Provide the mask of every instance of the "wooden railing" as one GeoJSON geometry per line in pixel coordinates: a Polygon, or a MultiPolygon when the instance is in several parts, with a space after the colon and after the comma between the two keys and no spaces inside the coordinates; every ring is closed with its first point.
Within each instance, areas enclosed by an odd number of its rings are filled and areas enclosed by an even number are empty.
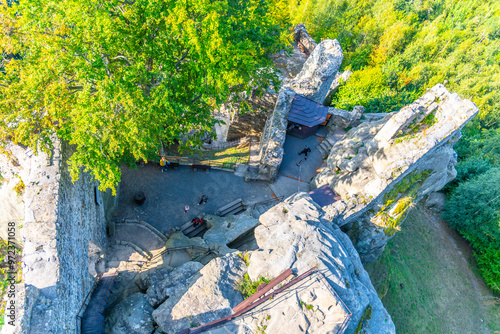
{"type": "Polygon", "coordinates": [[[159,156],[164,157],[171,163],[177,163],[181,165],[194,166],[198,165],[199,166],[205,166],[227,170],[234,170],[238,162],[228,162],[206,159],[197,159],[189,157],[185,157],[172,155],[161,155],[159,156]]]}

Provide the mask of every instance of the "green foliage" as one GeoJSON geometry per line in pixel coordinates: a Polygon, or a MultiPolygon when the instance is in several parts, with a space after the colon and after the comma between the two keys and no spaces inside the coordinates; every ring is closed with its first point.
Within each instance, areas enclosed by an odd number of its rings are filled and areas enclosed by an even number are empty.
{"type": "Polygon", "coordinates": [[[314,306],[301,301],[299,301],[300,306],[307,309],[308,310],[313,310],[314,308],[314,306]]]}
{"type": "Polygon", "coordinates": [[[500,168],[495,167],[490,169],[478,176],[470,179],[459,184],[447,202],[442,216],[467,239],[475,250],[480,270],[487,284],[495,291],[500,292],[500,262],[498,261],[500,254],[500,205],[500,168]]]}
{"type": "Polygon", "coordinates": [[[473,156],[468,159],[463,160],[456,165],[457,174],[456,178],[446,185],[446,190],[450,193],[461,183],[484,173],[494,166],[483,157],[479,156],[473,156]]]}
{"type": "Polygon", "coordinates": [[[371,318],[373,309],[371,305],[369,304],[366,308],[362,316],[354,333],[356,334],[361,333],[362,329],[366,326],[369,327],[367,324],[367,323],[371,318]]]}
{"type": "Polygon", "coordinates": [[[265,277],[261,277],[256,281],[252,281],[249,276],[247,272],[242,279],[238,284],[237,289],[239,291],[242,293],[245,299],[249,297],[256,292],[257,292],[257,289],[261,284],[266,283],[266,284],[270,282],[270,279],[264,278],[265,277]]]}
{"type": "Polygon", "coordinates": [[[389,192],[384,195],[384,204],[374,217],[374,223],[384,228],[384,233],[388,236],[393,236],[398,231],[400,231],[400,224],[404,221],[411,206],[416,196],[418,191],[430,173],[431,172],[426,170],[421,172],[416,171],[410,174],[406,177],[389,192]]]}
{"type": "Polygon", "coordinates": [[[250,260],[249,262],[250,253],[249,255],[248,251],[246,251],[242,253],[237,254],[239,255],[239,256],[244,262],[247,267],[250,265],[250,260]]]}
{"type": "Polygon", "coordinates": [[[188,0],[82,1],[28,0],[15,2],[10,6],[0,5],[0,54],[18,56],[2,59],[3,74],[0,78],[0,140],[23,144],[36,150],[50,151],[54,134],[77,147],[69,162],[72,179],[77,179],[82,168],[90,171],[100,182],[100,189],[113,188],[120,181],[120,165],[154,158],[161,145],[184,139],[184,147],[199,147],[202,136],[213,131],[214,119],[210,113],[224,101],[256,88],[261,94],[271,83],[279,88],[278,76],[269,69],[273,62],[268,56],[286,47],[287,14],[277,10],[283,3],[278,0],[188,0]]]}
{"type": "Polygon", "coordinates": [[[427,88],[447,80],[447,87],[452,91],[472,100],[480,108],[480,116],[471,129],[496,128],[500,127],[500,95],[498,91],[500,84],[500,23],[498,19],[500,2],[492,0],[479,2],[470,0],[451,1],[447,0],[428,1],[381,0],[367,1],[341,0],[313,0],[296,2],[289,0],[289,9],[293,23],[304,23],[313,37],[318,41],[325,38],[337,38],[344,51],[343,68],[353,70],[352,78],[341,87],[333,102],[334,106],[349,109],[356,105],[364,105],[367,112],[386,112],[396,110],[420,96],[427,88]]]}
{"type": "Polygon", "coordinates": [[[25,189],[25,185],[22,179],[17,175],[16,176],[19,180],[19,181],[13,188],[13,189],[19,197],[23,196],[25,189]]]}

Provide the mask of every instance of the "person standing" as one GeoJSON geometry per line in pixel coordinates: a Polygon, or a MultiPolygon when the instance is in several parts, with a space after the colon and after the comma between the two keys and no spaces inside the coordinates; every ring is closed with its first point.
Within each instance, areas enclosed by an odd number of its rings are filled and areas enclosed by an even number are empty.
{"type": "Polygon", "coordinates": [[[207,203],[208,199],[209,198],[205,195],[202,195],[200,199],[200,202],[196,205],[199,205],[207,203]]]}
{"type": "Polygon", "coordinates": [[[184,212],[185,215],[189,210],[191,208],[187,205],[185,205],[184,212]]]}
{"type": "Polygon", "coordinates": [[[164,158],[166,157],[162,157],[160,161],[160,165],[162,168],[162,172],[164,172],[168,170],[168,166],[169,162],[164,158]]]}

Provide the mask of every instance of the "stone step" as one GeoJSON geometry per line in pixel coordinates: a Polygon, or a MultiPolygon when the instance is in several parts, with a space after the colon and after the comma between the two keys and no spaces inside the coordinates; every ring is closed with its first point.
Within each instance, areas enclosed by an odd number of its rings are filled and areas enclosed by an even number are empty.
{"type": "Polygon", "coordinates": [[[132,243],[136,245],[140,248],[147,252],[152,252],[163,247],[165,245],[165,241],[156,233],[146,226],[142,224],[128,221],[128,222],[117,223],[115,226],[115,234],[112,239],[124,241],[132,243]]]}
{"type": "MultiPolygon", "coordinates": [[[[186,228],[182,229],[182,231],[186,236],[190,237],[194,237],[196,235],[194,234],[198,234],[200,228],[200,227],[206,229],[204,230],[208,230],[208,226],[207,226],[206,222],[204,222],[196,226],[190,222],[190,226],[189,224],[186,228]],[[196,231],[198,231],[198,232],[194,233],[196,231]]],[[[183,226],[185,226],[184,224],[183,226]]]]}
{"type": "MultiPolygon", "coordinates": [[[[147,259],[151,258],[152,254],[149,252],[145,250],[136,244],[132,242],[121,240],[114,237],[109,239],[112,245],[119,245],[128,247],[129,249],[133,249],[136,254],[138,254],[146,259],[147,259]]],[[[120,256],[115,258],[120,261],[125,261],[129,260],[127,257],[119,255],[120,256]]],[[[107,254],[112,255],[112,252],[107,254]]]]}
{"type": "Polygon", "coordinates": [[[208,229],[208,227],[206,224],[206,222],[195,227],[190,233],[186,234],[189,238],[197,237],[201,237],[208,229]]]}
{"type": "Polygon", "coordinates": [[[320,145],[317,147],[319,152],[320,152],[322,156],[324,156],[328,154],[329,154],[329,150],[326,149],[320,145]]]}

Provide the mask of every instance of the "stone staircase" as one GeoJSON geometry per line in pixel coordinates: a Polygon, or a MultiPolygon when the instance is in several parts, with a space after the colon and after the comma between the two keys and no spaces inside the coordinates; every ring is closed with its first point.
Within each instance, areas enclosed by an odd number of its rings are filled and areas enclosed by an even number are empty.
{"type": "Polygon", "coordinates": [[[346,133],[346,131],[340,127],[336,127],[334,131],[329,134],[317,147],[318,151],[324,156],[330,154],[331,149],[335,143],[343,138],[346,133]]]}
{"type": "Polygon", "coordinates": [[[328,137],[327,136],[317,147],[318,151],[320,152],[322,156],[329,155],[331,149],[335,143],[336,142],[335,140],[328,137]]]}
{"type": "Polygon", "coordinates": [[[204,234],[208,229],[207,223],[204,221],[200,224],[196,226],[195,227],[191,221],[189,221],[180,227],[180,229],[184,234],[185,235],[190,238],[197,237],[202,237],[204,234]]]}
{"type": "Polygon", "coordinates": [[[135,286],[129,283],[133,281],[137,274],[145,270],[145,265],[147,264],[148,269],[163,264],[163,258],[159,255],[165,248],[166,236],[146,222],[134,220],[126,220],[124,221],[115,223],[114,230],[114,235],[109,237],[109,246],[107,252],[106,273],[116,269],[119,273],[119,277],[113,287],[110,299],[109,304],[114,305],[125,297],[137,291],[135,286]]]}

